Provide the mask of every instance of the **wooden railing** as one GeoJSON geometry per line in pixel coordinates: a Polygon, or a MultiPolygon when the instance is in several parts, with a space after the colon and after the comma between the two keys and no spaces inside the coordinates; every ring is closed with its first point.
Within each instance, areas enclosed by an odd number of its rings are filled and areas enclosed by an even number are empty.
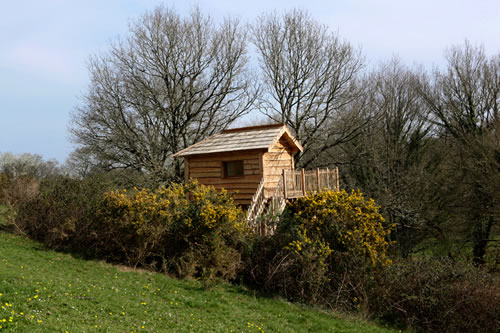
{"type": "Polygon", "coordinates": [[[315,192],[327,189],[339,191],[339,175],[338,168],[331,170],[327,169],[303,170],[288,170],[284,169],[276,187],[270,197],[265,195],[264,177],[259,184],[248,211],[247,220],[251,228],[258,234],[263,236],[273,233],[272,226],[267,225],[265,220],[259,222],[259,217],[265,214],[270,217],[279,215],[283,210],[286,205],[287,199],[291,199],[306,196],[308,192],[315,192]]]}
{"type": "Polygon", "coordinates": [[[325,189],[327,189],[339,191],[339,176],[338,167],[332,170],[328,169],[303,170],[305,169],[295,170],[283,170],[282,178],[284,178],[284,183],[285,185],[283,190],[285,199],[306,196],[308,192],[316,192],[325,189]]]}
{"type": "Polygon", "coordinates": [[[265,207],[266,201],[265,193],[264,188],[265,180],[263,177],[257,188],[256,192],[252,198],[251,204],[248,210],[247,217],[247,221],[252,229],[255,229],[256,225],[257,217],[261,214],[265,207]]]}

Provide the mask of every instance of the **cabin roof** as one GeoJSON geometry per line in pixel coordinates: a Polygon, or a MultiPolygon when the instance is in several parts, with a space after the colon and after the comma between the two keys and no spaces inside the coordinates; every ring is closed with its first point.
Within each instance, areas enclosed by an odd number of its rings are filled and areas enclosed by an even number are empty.
{"type": "Polygon", "coordinates": [[[268,151],[283,137],[286,139],[292,148],[293,153],[299,151],[303,151],[303,147],[291,133],[285,124],[275,124],[273,125],[266,125],[238,128],[224,130],[219,133],[209,137],[182,150],[174,154],[173,157],[181,157],[193,155],[248,150],[260,149],[268,151]]]}

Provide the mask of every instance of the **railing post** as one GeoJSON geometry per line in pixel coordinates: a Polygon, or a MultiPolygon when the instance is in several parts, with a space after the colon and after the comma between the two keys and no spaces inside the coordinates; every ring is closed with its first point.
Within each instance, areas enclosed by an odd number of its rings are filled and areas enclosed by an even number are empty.
{"type": "Polygon", "coordinates": [[[326,187],[329,191],[330,188],[329,183],[330,172],[328,168],[326,168],[326,187]]]}
{"type": "Polygon", "coordinates": [[[338,167],[335,168],[336,185],[336,190],[337,192],[340,191],[339,173],[338,167]]]}
{"type": "Polygon", "coordinates": [[[283,193],[285,200],[287,197],[287,187],[286,170],[284,169],[282,170],[283,184],[283,193]]]}
{"type": "Polygon", "coordinates": [[[305,173],[303,167],[301,170],[302,189],[302,192],[303,196],[306,196],[305,178],[305,173]]]}
{"type": "Polygon", "coordinates": [[[320,173],[319,168],[316,169],[317,185],[317,192],[321,191],[320,190],[320,173]]]}

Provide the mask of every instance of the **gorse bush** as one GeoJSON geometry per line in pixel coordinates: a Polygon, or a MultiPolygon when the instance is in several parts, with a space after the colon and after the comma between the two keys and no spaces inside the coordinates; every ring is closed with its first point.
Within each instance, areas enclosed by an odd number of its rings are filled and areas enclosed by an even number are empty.
{"type": "Polygon", "coordinates": [[[381,319],[391,324],[423,331],[457,332],[461,331],[484,332],[495,332],[500,323],[500,290],[492,277],[472,266],[443,259],[420,259],[396,260],[394,264],[388,254],[391,244],[389,237],[393,226],[385,222],[373,200],[364,198],[360,192],[331,192],[327,191],[300,198],[289,204],[281,217],[274,236],[255,240],[252,250],[246,257],[245,279],[257,288],[279,293],[288,298],[327,306],[341,311],[360,312],[367,316],[381,319]]]}
{"type": "Polygon", "coordinates": [[[368,258],[372,265],[388,265],[392,262],[387,256],[387,252],[390,245],[388,239],[392,226],[387,225],[379,212],[379,208],[372,199],[367,200],[358,190],[348,193],[344,190],[339,192],[331,191],[325,191],[297,199],[289,205],[289,210],[284,220],[280,225],[278,232],[284,233],[295,232],[296,238],[288,245],[290,249],[297,254],[301,254],[306,249],[312,247],[319,257],[328,257],[332,252],[347,253],[368,258]]]}
{"type": "Polygon", "coordinates": [[[345,275],[350,273],[353,267],[360,267],[370,272],[391,264],[388,254],[390,243],[387,239],[391,229],[385,222],[373,200],[365,199],[360,192],[342,192],[325,191],[300,198],[289,204],[280,219],[275,235],[269,240],[258,241],[249,255],[249,272],[248,277],[251,282],[271,291],[277,291],[289,298],[303,300],[313,303],[331,304],[346,301],[347,307],[354,308],[359,304],[352,300],[362,297],[354,292],[345,294],[348,289],[340,286],[345,280],[345,275]],[[342,294],[337,293],[340,288],[342,294]]]}
{"type": "Polygon", "coordinates": [[[215,278],[234,279],[242,263],[238,248],[249,231],[241,208],[237,207],[226,191],[217,192],[213,187],[203,186],[193,182],[186,185],[173,184],[169,187],[160,187],[154,190],[114,191],[106,193],[100,215],[105,224],[117,231],[123,237],[116,237],[113,242],[117,247],[114,252],[123,251],[127,255],[126,259],[128,264],[145,266],[152,265],[156,268],[181,276],[192,276],[210,280],[215,278]]]}
{"type": "Polygon", "coordinates": [[[235,278],[241,267],[240,247],[249,231],[242,211],[225,191],[217,192],[214,188],[192,183],[185,185],[176,184],[155,189],[114,190],[113,180],[101,175],[78,180],[60,176],[43,179],[38,194],[16,201],[15,210],[17,214],[11,222],[11,228],[34,239],[41,241],[51,248],[75,251],[88,256],[133,266],[145,267],[174,274],[178,276],[202,278],[209,281],[220,278],[226,280],[235,278]]]}

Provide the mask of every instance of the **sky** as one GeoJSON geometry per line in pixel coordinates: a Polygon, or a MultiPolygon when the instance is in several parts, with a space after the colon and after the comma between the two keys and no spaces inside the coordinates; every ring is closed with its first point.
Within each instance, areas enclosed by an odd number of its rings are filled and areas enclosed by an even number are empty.
{"type": "Polygon", "coordinates": [[[9,152],[17,154],[28,152],[41,155],[46,159],[56,159],[62,164],[74,148],[69,135],[71,116],[89,86],[87,62],[91,55],[105,53],[112,41],[128,35],[128,23],[161,3],[185,15],[195,4],[218,21],[228,15],[235,15],[245,22],[252,22],[256,17],[265,12],[298,8],[307,10],[313,18],[328,26],[342,38],[361,48],[369,67],[396,56],[409,65],[422,65],[428,69],[444,66],[444,52],[447,47],[462,44],[466,38],[474,45],[482,45],[488,55],[500,54],[500,0],[463,1],[459,0],[315,0],[302,1],[262,0],[243,1],[233,0],[166,1],[145,0],[1,0],[0,13],[0,153],[9,152]]]}

